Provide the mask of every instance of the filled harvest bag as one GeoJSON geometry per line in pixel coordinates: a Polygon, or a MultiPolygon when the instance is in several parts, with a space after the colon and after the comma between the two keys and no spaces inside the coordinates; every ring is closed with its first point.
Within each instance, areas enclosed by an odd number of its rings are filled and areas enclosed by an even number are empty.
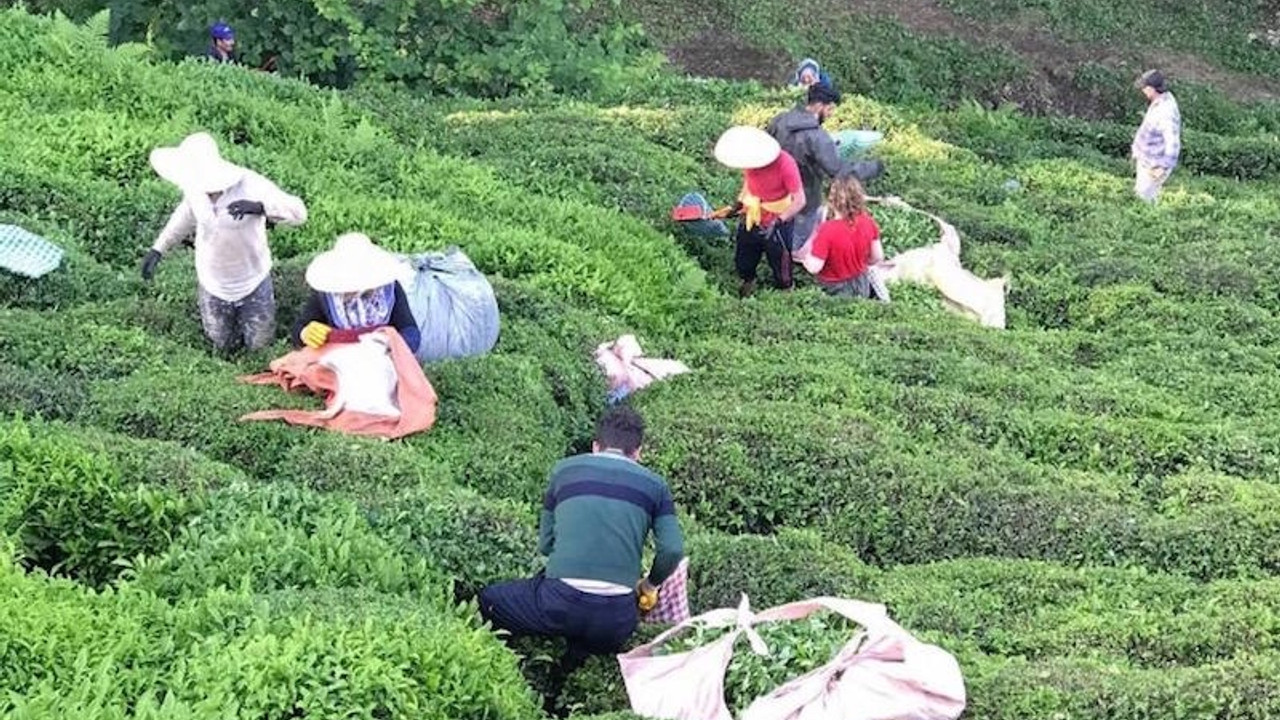
{"type": "Polygon", "coordinates": [[[940,648],[920,642],[889,618],[883,605],[830,597],[815,598],[752,613],[745,595],[737,609],[717,609],[678,624],[649,642],[617,657],[633,711],[646,717],[673,720],[733,720],[724,698],[725,673],[732,658],[737,638],[745,633],[752,652],[767,656],[770,650],[753,627],[762,623],[800,620],[820,610],[829,610],[854,622],[861,628],[825,665],[790,680],[765,695],[755,698],[741,714],[741,720],[956,720],[964,710],[967,692],[956,658],[940,648]],[[686,652],[658,655],[655,650],[696,623],[712,627],[728,627],[730,631],[709,643],[686,652]]]}
{"type": "Polygon", "coordinates": [[[41,237],[15,225],[0,225],[0,267],[15,274],[31,278],[39,278],[57,268],[63,256],[62,249],[41,237]]]}
{"type": "Polygon", "coordinates": [[[868,201],[921,214],[933,220],[939,228],[938,242],[904,251],[883,261],[874,267],[876,274],[883,283],[907,282],[936,288],[942,296],[944,307],[989,328],[1002,329],[1006,327],[1005,304],[1009,277],[982,279],[963,267],[960,259],[961,249],[960,237],[955,227],[938,216],[915,208],[898,198],[890,197],[867,197],[868,201]]]}
{"type": "Polygon", "coordinates": [[[408,273],[403,282],[413,315],[422,335],[416,355],[419,361],[425,362],[484,355],[496,345],[500,329],[499,309],[493,288],[485,277],[458,247],[450,247],[443,251],[398,257],[408,266],[408,273]]]}

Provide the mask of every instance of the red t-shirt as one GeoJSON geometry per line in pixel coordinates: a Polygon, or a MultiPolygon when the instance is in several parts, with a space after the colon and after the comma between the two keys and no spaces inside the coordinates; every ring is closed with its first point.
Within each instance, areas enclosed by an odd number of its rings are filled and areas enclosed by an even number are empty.
{"type": "Polygon", "coordinates": [[[879,229],[874,219],[865,211],[854,217],[852,224],[845,219],[828,220],[820,225],[811,247],[812,256],[825,261],[824,267],[818,274],[818,279],[827,283],[837,283],[853,279],[867,270],[873,244],[879,237],[879,229]]]}
{"type": "MultiPolygon", "coordinates": [[[[763,168],[744,170],[747,191],[764,202],[777,201],[801,191],[803,186],[798,165],[792,156],[785,151],[781,151],[777,159],[763,168]]],[[[762,214],[762,224],[769,222],[778,215],[765,210],[762,214]]]]}

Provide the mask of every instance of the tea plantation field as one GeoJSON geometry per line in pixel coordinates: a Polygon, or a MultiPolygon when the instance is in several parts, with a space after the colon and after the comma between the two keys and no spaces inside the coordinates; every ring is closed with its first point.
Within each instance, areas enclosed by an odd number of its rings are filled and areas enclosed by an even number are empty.
{"type": "MultiPolygon", "coordinates": [[[[1133,200],[1126,155],[1140,100],[1122,108],[1132,124],[1023,115],[962,102],[947,110],[850,97],[830,124],[883,129],[889,173],[878,189],[950,218],[962,232],[964,263],[983,277],[1009,275],[1008,331],[990,331],[944,311],[928,290],[899,288],[891,305],[829,301],[812,287],[737,301],[728,240],[685,239],[666,219],[671,203],[692,188],[726,200],[738,182],[709,156],[717,134],[731,122],[761,123],[795,98],[757,85],[643,72],[589,99],[428,100],[376,86],[340,93],[238,68],[158,61],[145,46],[106,47],[101,17],[82,27],[7,9],[0,17],[0,222],[22,224],[68,249],[62,268],[35,282],[0,274],[0,541],[12,558],[0,567],[0,709],[11,718],[540,718],[542,662],[518,660],[453,593],[537,569],[535,522],[548,468],[561,456],[586,449],[605,391],[590,354],[598,343],[634,331],[650,355],[683,359],[695,372],[645,390],[634,401],[651,425],[647,462],[670,479],[687,533],[694,611],[734,604],[744,591],[756,607],[828,593],[885,603],[901,625],[958,656],[969,688],[968,718],[1271,718],[1280,714],[1280,177],[1276,108],[1187,98],[1184,162],[1157,208],[1133,200]],[[198,323],[190,252],[173,252],[147,285],[137,266],[179,196],[148,167],[148,152],[201,128],[218,136],[228,157],[267,175],[308,202],[308,223],[272,234],[282,329],[305,298],[303,268],[342,231],[358,230],[401,252],[460,245],[494,282],[503,312],[502,338],[492,355],[426,367],[440,400],[438,425],[405,441],[381,442],[236,418],[251,410],[316,402],[234,380],[287,350],[284,338],[265,352],[223,361],[208,351],[198,323]]],[[[578,717],[629,718],[616,663],[604,657],[573,677],[561,702],[578,717]]],[[[880,212],[888,246],[898,251],[936,239],[916,216],[880,212]]]]}

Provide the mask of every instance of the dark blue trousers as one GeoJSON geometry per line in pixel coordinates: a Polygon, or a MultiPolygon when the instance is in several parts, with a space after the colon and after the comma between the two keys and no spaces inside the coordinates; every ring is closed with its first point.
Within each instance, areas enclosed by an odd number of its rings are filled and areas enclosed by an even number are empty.
{"type": "Polygon", "coordinates": [[[534,577],[494,584],[483,588],[478,598],[481,615],[496,628],[507,630],[513,636],[565,637],[571,654],[607,654],[619,651],[634,632],[638,623],[638,611],[634,594],[603,596],[581,592],[559,580],[539,575],[534,577]]]}

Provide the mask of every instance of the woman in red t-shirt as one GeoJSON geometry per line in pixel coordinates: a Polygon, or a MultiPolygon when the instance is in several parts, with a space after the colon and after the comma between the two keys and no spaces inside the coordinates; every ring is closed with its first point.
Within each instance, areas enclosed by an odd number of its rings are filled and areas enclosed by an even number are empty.
{"type": "Polygon", "coordinates": [[[861,185],[855,177],[848,175],[836,179],[832,184],[828,196],[828,207],[836,218],[822,222],[801,252],[803,264],[828,294],[839,297],[870,298],[871,286],[867,268],[882,261],[883,255],[878,225],[866,210],[866,199],[861,185]]]}

